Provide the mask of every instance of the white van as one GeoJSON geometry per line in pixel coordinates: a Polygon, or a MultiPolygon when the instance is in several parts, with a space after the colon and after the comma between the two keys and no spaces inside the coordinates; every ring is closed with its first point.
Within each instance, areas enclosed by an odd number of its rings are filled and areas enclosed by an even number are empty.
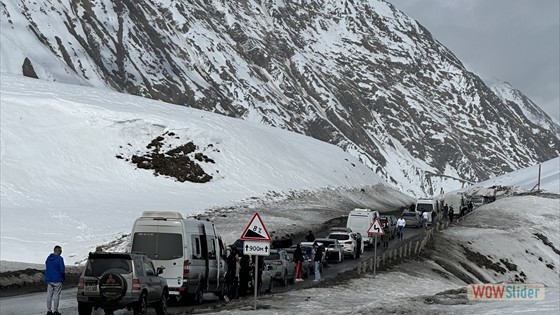
{"type": "Polygon", "coordinates": [[[432,216],[438,216],[440,211],[439,210],[439,201],[433,198],[419,198],[418,200],[417,198],[415,210],[421,214],[421,215],[425,212],[429,213],[428,214],[428,225],[432,225],[432,216]]]}
{"type": "Polygon", "coordinates": [[[462,212],[466,213],[467,208],[467,199],[463,193],[459,192],[452,194],[446,194],[444,197],[444,204],[448,204],[449,207],[453,206],[454,210],[454,213],[457,215],[462,212]]]}
{"type": "Polygon", "coordinates": [[[374,242],[375,236],[373,235],[369,236],[367,232],[373,223],[375,218],[379,218],[380,214],[377,210],[356,208],[349,213],[346,227],[351,229],[355,233],[359,233],[363,240],[364,246],[374,246],[374,242]]]}
{"type": "Polygon", "coordinates": [[[131,252],[142,252],[152,259],[155,265],[166,267],[160,276],[167,280],[170,297],[174,296],[179,300],[186,297],[195,303],[201,303],[203,292],[213,292],[220,295],[223,290],[226,264],[223,255],[225,255],[224,247],[213,223],[189,218],[184,219],[180,212],[146,211],[135,221],[132,232],[131,252]]]}

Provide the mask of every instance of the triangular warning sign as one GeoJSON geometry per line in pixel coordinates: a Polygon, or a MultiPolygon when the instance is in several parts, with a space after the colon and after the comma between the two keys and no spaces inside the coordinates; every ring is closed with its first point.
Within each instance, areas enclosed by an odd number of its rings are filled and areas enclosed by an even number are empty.
{"type": "Polygon", "coordinates": [[[256,212],[253,217],[249,224],[244,231],[240,239],[243,240],[252,240],[267,241],[271,241],[271,238],[262,221],[258,213],[256,212]]]}
{"type": "Polygon", "coordinates": [[[381,225],[377,217],[374,221],[368,230],[367,233],[370,234],[374,234],[383,235],[385,234],[384,230],[381,225]]]}

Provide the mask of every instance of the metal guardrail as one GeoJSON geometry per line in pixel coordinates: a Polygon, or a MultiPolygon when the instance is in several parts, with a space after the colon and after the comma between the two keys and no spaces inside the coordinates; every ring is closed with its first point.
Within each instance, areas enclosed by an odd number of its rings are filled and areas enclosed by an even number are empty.
{"type": "MultiPolygon", "coordinates": [[[[385,251],[381,255],[377,257],[376,268],[383,266],[390,266],[399,263],[403,258],[416,257],[425,249],[429,240],[433,237],[434,231],[439,232],[449,227],[449,222],[444,222],[440,223],[438,222],[435,228],[428,229],[422,234],[420,238],[416,238],[407,242],[404,242],[398,246],[390,250],[385,251]]],[[[357,272],[360,274],[368,272],[373,272],[374,266],[374,257],[362,260],[358,263],[357,272]]]]}

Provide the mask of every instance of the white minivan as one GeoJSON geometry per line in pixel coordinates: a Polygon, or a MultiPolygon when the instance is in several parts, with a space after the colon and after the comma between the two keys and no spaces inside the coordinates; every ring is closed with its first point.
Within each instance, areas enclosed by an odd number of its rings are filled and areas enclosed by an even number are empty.
{"type": "Polygon", "coordinates": [[[152,211],[144,211],[141,217],[135,220],[132,230],[130,252],[141,252],[145,254],[157,265],[165,268],[160,276],[166,279],[170,297],[174,296],[179,300],[185,297],[197,304],[202,303],[203,292],[213,292],[221,297],[223,290],[226,264],[224,259],[225,253],[223,243],[212,222],[183,217],[180,212],[152,211]]]}
{"type": "Polygon", "coordinates": [[[349,213],[346,226],[356,233],[360,234],[363,240],[364,246],[374,246],[374,236],[367,233],[367,232],[373,223],[375,218],[379,218],[380,214],[377,210],[356,208],[349,213]]]}
{"type": "MultiPolygon", "coordinates": [[[[421,217],[425,211],[428,214],[428,218],[427,225],[431,225],[433,216],[439,216],[440,210],[440,203],[437,199],[427,197],[429,198],[421,198],[417,199],[416,203],[415,210],[421,214],[421,217]]],[[[455,213],[458,213],[459,209],[458,210],[457,208],[455,213]]]]}

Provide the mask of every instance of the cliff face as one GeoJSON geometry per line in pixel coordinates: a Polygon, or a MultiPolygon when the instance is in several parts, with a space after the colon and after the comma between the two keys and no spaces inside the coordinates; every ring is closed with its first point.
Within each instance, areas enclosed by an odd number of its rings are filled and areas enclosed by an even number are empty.
{"type": "Polygon", "coordinates": [[[373,169],[393,186],[405,192],[419,196],[460,187],[465,183],[478,181],[556,157],[560,154],[560,126],[520,92],[512,88],[491,88],[476,75],[466,70],[458,59],[422,26],[382,0],[356,1],[296,1],[248,0],[240,1],[104,0],[54,1],[6,0],[2,6],[2,72],[34,75],[41,79],[106,88],[268,124],[300,133],[340,146],[373,169]]]}

